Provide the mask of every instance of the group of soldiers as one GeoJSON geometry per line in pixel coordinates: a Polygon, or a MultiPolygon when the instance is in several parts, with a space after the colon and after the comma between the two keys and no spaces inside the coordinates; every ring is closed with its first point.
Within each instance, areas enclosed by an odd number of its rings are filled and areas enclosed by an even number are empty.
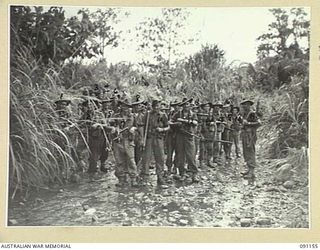
{"type": "MultiPolygon", "coordinates": [[[[115,162],[115,175],[119,181],[115,186],[122,187],[130,186],[135,187],[152,185],[150,175],[151,162],[154,158],[157,181],[157,185],[162,186],[166,185],[171,176],[182,182],[188,181],[192,183],[199,183],[199,169],[213,168],[219,166],[223,155],[227,164],[231,159],[231,150],[234,145],[235,157],[240,158],[240,136],[242,143],[242,151],[246,166],[246,170],[241,174],[249,180],[254,181],[254,169],[256,165],[255,148],[257,137],[257,129],[260,125],[260,121],[256,113],[252,108],[254,103],[250,100],[244,100],[240,103],[240,107],[236,106],[228,99],[224,103],[216,102],[200,103],[191,99],[184,98],[180,101],[166,103],[155,98],[150,101],[140,100],[140,96],[136,96],[136,100],[130,103],[126,97],[119,94],[119,90],[115,89],[112,94],[105,99],[97,87],[90,91],[86,90],[82,93],[85,99],[79,104],[80,114],[79,125],[83,130],[84,137],[89,153],[89,161],[87,172],[94,173],[99,171],[106,172],[110,171],[107,161],[112,152],[115,162]]],[[[68,120],[69,115],[67,110],[72,101],[60,97],[56,102],[56,109],[59,117],[68,120]]],[[[79,156],[82,148],[77,148],[74,154],[79,156]]]]}

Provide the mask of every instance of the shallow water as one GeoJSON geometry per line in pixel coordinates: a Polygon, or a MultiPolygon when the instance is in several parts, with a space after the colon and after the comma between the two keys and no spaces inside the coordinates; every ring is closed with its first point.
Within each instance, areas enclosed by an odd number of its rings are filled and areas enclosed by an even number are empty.
{"type": "Polygon", "coordinates": [[[267,181],[270,175],[267,167],[263,165],[256,169],[257,180],[255,186],[248,185],[247,181],[242,179],[239,174],[242,161],[232,161],[231,164],[220,166],[215,169],[207,168],[200,171],[201,182],[196,184],[182,184],[178,181],[175,181],[165,189],[157,188],[155,175],[152,176],[153,186],[140,188],[115,188],[116,181],[113,171],[107,174],[99,173],[93,176],[84,174],[79,183],[66,185],[63,189],[58,192],[43,191],[35,194],[27,201],[13,201],[9,203],[9,211],[8,216],[14,226],[155,226],[222,227],[226,228],[235,227],[241,227],[241,220],[250,219],[250,227],[269,227],[273,228],[294,227],[308,227],[308,201],[307,188],[300,187],[290,190],[270,191],[270,186],[275,185],[267,181]],[[270,223],[261,224],[256,221],[264,217],[269,218],[270,223]],[[294,224],[298,217],[300,224],[294,224]]]}

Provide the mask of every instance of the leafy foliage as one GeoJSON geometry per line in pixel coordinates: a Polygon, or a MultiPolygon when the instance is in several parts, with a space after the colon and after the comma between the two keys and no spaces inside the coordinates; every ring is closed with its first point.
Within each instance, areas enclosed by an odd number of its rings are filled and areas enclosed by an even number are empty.
{"type": "Polygon", "coordinates": [[[309,37],[309,30],[310,22],[306,19],[307,13],[301,8],[292,8],[289,14],[285,9],[276,8],[270,9],[270,11],[276,20],[269,25],[268,33],[263,34],[256,39],[261,43],[258,47],[257,53],[260,59],[270,56],[279,55],[286,53],[288,48],[292,45],[297,48],[303,39],[309,37]]]}
{"type": "Polygon", "coordinates": [[[186,22],[190,13],[184,9],[180,8],[163,8],[160,17],[148,18],[139,24],[137,28],[137,37],[139,40],[139,50],[142,55],[143,65],[150,67],[154,69],[158,66],[162,67],[166,65],[168,69],[177,56],[181,55],[178,47],[192,42],[194,38],[185,39],[182,35],[184,31],[186,22]]]}
{"type": "Polygon", "coordinates": [[[66,19],[65,17],[65,13],[62,7],[51,7],[45,12],[42,7],[11,6],[10,11],[11,24],[10,28],[11,50],[11,62],[15,63],[14,58],[19,48],[23,46],[30,48],[35,59],[42,63],[47,64],[52,61],[56,64],[61,64],[68,58],[80,57],[82,58],[95,56],[98,52],[98,44],[93,41],[88,40],[92,35],[95,30],[95,28],[90,20],[88,15],[84,12],[79,13],[83,15],[81,20],[76,16],[66,19]]]}

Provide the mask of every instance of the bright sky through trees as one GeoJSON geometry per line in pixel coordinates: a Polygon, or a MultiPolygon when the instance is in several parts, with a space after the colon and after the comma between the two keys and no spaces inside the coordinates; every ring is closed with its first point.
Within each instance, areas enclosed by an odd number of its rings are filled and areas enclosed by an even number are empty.
{"type": "MultiPolygon", "coordinates": [[[[226,51],[226,59],[228,64],[234,61],[254,63],[257,59],[256,54],[257,44],[256,38],[268,30],[268,25],[274,20],[272,15],[268,10],[271,8],[253,7],[230,8],[222,7],[208,7],[206,8],[186,8],[191,13],[186,26],[186,37],[195,36],[198,34],[198,40],[189,45],[178,48],[186,57],[200,50],[201,45],[210,44],[217,44],[222,49],[226,51]]],[[[117,48],[112,48],[108,47],[105,52],[108,62],[113,63],[124,61],[135,63],[139,62],[141,57],[137,51],[137,45],[135,37],[135,28],[144,18],[160,16],[161,8],[139,7],[122,8],[131,13],[117,25],[117,29],[123,31],[122,36],[124,42],[120,43],[117,48]]],[[[75,15],[81,7],[64,7],[67,16],[75,15]]],[[[310,10],[306,7],[305,10],[310,16],[310,10]]],[[[91,7],[90,10],[94,11],[98,8],[91,7]]]]}

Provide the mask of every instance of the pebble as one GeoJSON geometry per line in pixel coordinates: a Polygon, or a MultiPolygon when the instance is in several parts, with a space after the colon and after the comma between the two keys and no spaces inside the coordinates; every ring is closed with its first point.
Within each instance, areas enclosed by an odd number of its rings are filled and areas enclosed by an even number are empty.
{"type": "Polygon", "coordinates": [[[190,211],[190,207],[186,206],[182,207],[182,210],[186,212],[189,211],[190,211]]]}
{"type": "Polygon", "coordinates": [[[273,186],[268,187],[266,188],[266,192],[272,192],[273,191],[277,192],[281,191],[277,188],[273,186]]]}
{"type": "Polygon", "coordinates": [[[167,208],[168,207],[168,203],[166,202],[165,202],[160,206],[163,208],[167,208]]]}
{"type": "Polygon", "coordinates": [[[93,215],[92,218],[92,222],[97,222],[98,221],[98,217],[95,215],[93,215]]]}
{"type": "Polygon", "coordinates": [[[217,214],[216,219],[222,220],[223,218],[223,216],[222,215],[218,215],[217,214]]]}
{"type": "Polygon", "coordinates": [[[153,213],[151,213],[150,216],[150,218],[154,219],[158,217],[153,213]]]}
{"type": "Polygon", "coordinates": [[[82,204],[82,207],[84,211],[86,211],[90,208],[89,205],[85,204],[82,204]]]}
{"type": "Polygon", "coordinates": [[[292,189],[295,185],[294,181],[289,180],[287,181],[282,185],[287,189],[292,189]]]}
{"type": "Polygon", "coordinates": [[[149,226],[157,226],[159,224],[157,222],[153,221],[152,220],[149,224],[149,226]]]}
{"type": "Polygon", "coordinates": [[[128,220],[129,221],[124,221],[122,224],[122,226],[132,226],[132,221],[128,220]]]}
{"type": "Polygon", "coordinates": [[[144,194],[145,193],[137,193],[136,195],[135,193],[135,198],[139,199],[143,199],[142,198],[144,194]]]}
{"type": "Polygon", "coordinates": [[[172,217],[169,217],[168,220],[170,223],[176,222],[176,219],[172,217]]]}
{"type": "Polygon", "coordinates": [[[256,219],[256,224],[261,225],[271,225],[271,218],[267,217],[261,217],[256,219]]]}
{"type": "Polygon", "coordinates": [[[84,213],[87,215],[93,215],[96,211],[96,209],[94,208],[91,208],[87,209],[84,213]]]}
{"type": "Polygon", "coordinates": [[[232,186],[231,191],[236,193],[240,193],[240,190],[237,188],[233,187],[232,186]]]}
{"type": "Polygon", "coordinates": [[[201,176],[201,179],[205,181],[209,179],[205,176],[201,176]]]}
{"type": "Polygon", "coordinates": [[[288,191],[285,187],[281,186],[280,185],[279,190],[282,192],[287,192],[288,191]]]}
{"type": "Polygon", "coordinates": [[[244,218],[240,220],[240,223],[241,227],[250,227],[251,223],[251,219],[248,219],[244,218]]]}
{"type": "Polygon", "coordinates": [[[182,219],[181,220],[180,218],[179,223],[181,226],[186,226],[188,224],[188,220],[182,219]]]}
{"type": "Polygon", "coordinates": [[[17,225],[18,224],[17,220],[13,219],[9,219],[8,224],[9,225],[13,226],[11,225],[17,225]]]}

